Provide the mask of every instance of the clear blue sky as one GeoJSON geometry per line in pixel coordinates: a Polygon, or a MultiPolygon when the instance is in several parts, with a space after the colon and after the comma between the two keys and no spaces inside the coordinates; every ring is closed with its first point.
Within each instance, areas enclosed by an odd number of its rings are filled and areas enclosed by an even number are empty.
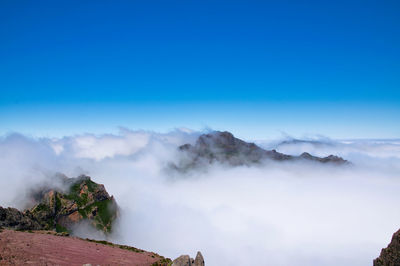
{"type": "Polygon", "coordinates": [[[284,132],[297,136],[308,134],[321,134],[336,138],[400,138],[400,1],[186,1],[29,1],[3,0],[0,5],[0,135],[15,131],[36,136],[52,136],[88,132],[98,133],[113,132],[120,126],[136,129],[167,131],[176,127],[199,129],[206,127],[230,130],[242,137],[255,139],[274,137],[284,132]]]}

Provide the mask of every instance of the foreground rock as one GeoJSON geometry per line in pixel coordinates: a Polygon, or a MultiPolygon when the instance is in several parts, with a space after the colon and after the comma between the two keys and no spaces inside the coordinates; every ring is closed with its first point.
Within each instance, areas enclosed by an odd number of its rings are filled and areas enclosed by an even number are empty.
{"type": "Polygon", "coordinates": [[[381,252],[379,257],[374,260],[373,263],[374,266],[396,266],[400,265],[400,230],[399,230],[393,234],[392,239],[387,248],[383,248],[381,252]]]}
{"type": "Polygon", "coordinates": [[[202,252],[197,252],[196,258],[194,259],[189,257],[191,256],[187,255],[182,255],[173,261],[172,266],[204,266],[205,264],[203,257],[201,253],[202,252]]]}
{"type": "Polygon", "coordinates": [[[4,208],[0,207],[0,225],[4,227],[20,230],[55,230],[58,232],[66,232],[83,221],[88,221],[93,227],[106,233],[111,231],[113,222],[117,216],[117,206],[113,197],[108,194],[103,185],[95,183],[87,176],[82,175],[77,178],[68,178],[62,175],[58,175],[54,181],[59,185],[56,187],[45,186],[41,188],[33,190],[32,195],[34,206],[26,211],[22,212],[12,208],[4,208]]]}
{"type": "Polygon", "coordinates": [[[10,230],[0,230],[0,265],[24,265],[28,264],[35,265],[82,265],[86,264],[97,265],[167,265],[172,261],[155,253],[142,250],[133,247],[116,245],[103,241],[86,240],[73,237],[66,237],[54,235],[54,233],[46,231],[21,232],[10,230]]]}
{"type": "Polygon", "coordinates": [[[305,152],[299,156],[286,155],[275,150],[265,150],[253,143],[249,143],[234,137],[230,132],[220,132],[216,131],[209,134],[204,134],[199,137],[194,145],[186,144],[179,147],[179,151],[184,154],[183,159],[176,165],[171,166],[177,170],[183,171],[204,166],[216,162],[233,166],[258,164],[266,160],[283,161],[292,161],[299,160],[316,162],[320,163],[341,164],[349,163],[347,161],[340,157],[332,155],[325,157],[317,157],[305,152]]]}
{"type": "Polygon", "coordinates": [[[4,208],[0,206],[0,228],[3,227],[9,228],[17,230],[38,230],[42,229],[42,227],[39,222],[34,219],[34,217],[24,213],[14,208],[4,208]]]}

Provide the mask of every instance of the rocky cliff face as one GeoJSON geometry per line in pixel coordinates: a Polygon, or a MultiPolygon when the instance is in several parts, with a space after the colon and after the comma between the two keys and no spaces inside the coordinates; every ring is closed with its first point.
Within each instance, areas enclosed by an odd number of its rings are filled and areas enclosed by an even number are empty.
{"type": "Polygon", "coordinates": [[[86,220],[96,228],[107,233],[111,231],[113,222],[117,215],[117,206],[115,200],[108,194],[103,185],[95,183],[87,176],[81,176],[77,178],[68,178],[64,176],[57,177],[65,189],[44,187],[36,190],[32,193],[32,197],[35,203],[35,206],[23,212],[17,210],[12,208],[0,208],[0,226],[24,230],[39,230],[37,229],[55,230],[59,232],[70,230],[81,221],[86,220]]]}
{"type": "Polygon", "coordinates": [[[196,145],[186,144],[179,147],[179,151],[183,153],[183,159],[176,165],[171,166],[177,170],[184,171],[193,168],[210,164],[216,162],[233,166],[248,165],[257,164],[261,163],[265,160],[281,161],[298,160],[312,161],[320,163],[342,164],[349,163],[340,157],[332,155],[325,157],[317,157],[305,152],[299,156],[293,156],[280,153],[275,150],[265,150],[253,143],[249,143],[234,137],[230,132],[219,132],[217,131],[212,133],[201,135],[197,140],[195,144],[196,145]]]}
{"type": "Polygon", "coordinates": [[[396,266],[400,265],[400,230],[399,230],[393,234],[392,239],[387,248],[383,248],[381,252],[379,257],[374,260],[373,263],[374,266],[396,266]]]}

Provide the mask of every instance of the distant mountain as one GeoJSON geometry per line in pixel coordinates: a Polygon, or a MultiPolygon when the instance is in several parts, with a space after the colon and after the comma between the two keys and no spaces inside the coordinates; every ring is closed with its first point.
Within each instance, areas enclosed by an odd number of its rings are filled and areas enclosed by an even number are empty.
{"type": "Polygon", "coordinates": [[[95,183],[87,176],[82,175],[76,178],[68,178],[62,175],[57,175],[54,180],[67,190],[46,186],[32,190],[32,198],[35,202],[35,206],[23,212],[13,208],[4,208],[0,207],[0,226],[20,230],[55,230],[59,232],[66,232],[79,222],[86,220],[97,229],[107,233],[111,231],[112,224],[117,215],[117,206],[113,197],[108,194],[103,185],[95,183]]]}
{"type": "Polygon", "coordinates": [[[290,145],[295,144],[295,145],[300,144],[309,144],[317,146],[333,146],[333,144],[332,143],[328,141],[312,140],[291,139],[290,139],[289,140],[285,140],[277,144],[277,147],[286,145],[290,145]]]}
{"type": "Polygon", "coordinates": [[[321,157],[313,156],[308,153],[303,153],[298,156],[294,156],[280,153],[275,150],[266,150],[253,143],[249,143],[235,137],[230,132],[224,132],[216,131],[208,134],[204,134],[199,137],[194,145],[189,144],[185,144],[179,147],[179,151],[183,153],[182,160],[176,165],[172,165],[173,168],[180,171],[185,171],[190,169],[204,166],[216,162],[233,166],[250,165],[259,164],[266,160],[281,161],[311,161],[321,163],[338,164],[345,164],[349,162],[340,157],[332,155],[325,157],[321,157]]]}

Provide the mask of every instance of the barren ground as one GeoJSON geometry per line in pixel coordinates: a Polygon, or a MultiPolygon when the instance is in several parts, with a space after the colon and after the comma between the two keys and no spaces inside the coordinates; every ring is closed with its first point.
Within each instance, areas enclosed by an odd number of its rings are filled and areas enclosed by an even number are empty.
{"type": "Polygon", "coordinates": [[[113,246],[92,242],[74,237],[57,236],[52,233],[40,231],[28,232],[22,232],[4,229],[0,234],[0,265],[21,265],[25,264],[40,265],[81,265],[85,264],[100,265],[150,265],[160,260],[160,256],[154,253],[144,251],[138,252],[122,249],[118,245],[113,246]]]}

